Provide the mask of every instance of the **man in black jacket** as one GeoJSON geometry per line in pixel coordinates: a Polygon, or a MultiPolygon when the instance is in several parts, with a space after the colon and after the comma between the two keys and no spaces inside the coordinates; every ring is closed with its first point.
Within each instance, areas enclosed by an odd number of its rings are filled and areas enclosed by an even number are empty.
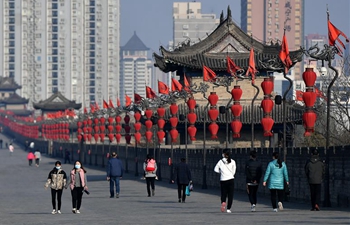
{"type": "MultiPolygon", "coordinates": [[[[192,178],[190,169],[187,163],[186,162],[185,158],[181,158],[181,162],[176,166],[175,171],[175,179],[177,183],[178,187],[178,202],[179,202],[185,203],[186,197],[186,193],[185,195],[186,190],[186,186],[189,185],[190,182],[192,182],[192,178]]],[[[174,182],[174,181],[175,180],[171,181],[174,182]]]]}
{"type": "Polygon", "coordinates": [[[262,166],[261,162],[257,161],[257,152],[255,151],[251,151],[250,154],[250,158],[246,163],[245,171],[246,175],[247,192],[249,197],[249,200],[251,204],[251,211],[254,212],[256,211],[257,197],[257,193],[260,181],[262,174],[262,166]]]}
{"type": "Polygon", "coordinates": [[[121,160],[117,158],[117,155],[114,151],[112,154],[112,158],[109,160],[107,168],[107,179],[110,183],[110,198],[114,198],[114,184],[116,187],[116,198],[119,198],[120,188],[120,179],[122,178],[124,169],[123,170],[123,166],[121,160]]]}
{"type": "Polygon", "coordinates": [[[320,160],[319,154],[317,150],[313,150],[310,160],[306,163],[305,167],[305,171],[308,181],[310,187],[311,203],[311,207],[312,205],[311,211],[319,211],[319,204],[321,196],[321,185],[325,172],[325,167],[324,163],[320,160]]]}

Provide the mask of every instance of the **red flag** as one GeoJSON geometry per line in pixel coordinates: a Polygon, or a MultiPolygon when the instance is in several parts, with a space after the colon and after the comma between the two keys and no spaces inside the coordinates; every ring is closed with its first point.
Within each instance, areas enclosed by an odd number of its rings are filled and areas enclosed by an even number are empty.
{"type": "Polygon", "coordinates": [[[153,91],[155,90],[153,90],[148,86],[146,86],[146,98],[148,98],[152,99],[156,97],[156,93],[153,91]]]}
{"type": "Polygon", "coordinates": [[[103,101],[103,108],[106,109],[108,108],[108,104],[104,99],[103,101]]]}
{"type": "Polygon", "coordinates": [[[250,73],[252,77],[252,83],[254,83],[255,79],[255,75],[258,71],[256,70],[254,56],[254,50],[252,47],[250,51],[249,62],[249,66],[247,70],[246,75],[247,77],[250,73]]]}
{"type": "Polygon", "coordinates": [[[299,101],[303,101],[303,91],[299,90],[296,90],[296,100],[299,101]]]}
{"type": "Polygon", "coordinates": [[[131,105],[131,99],[126,93],[125,95],[125,106],[127,107],[131,105]]]}
{"type": "Polygon", "coordinates": [[[316,86],[314,86],[315,92],[317,97],[324,98],[326,100],[327,99],[323,92],[319,90],[316,86]]]}
{"type": "Polygon", "coordinates": [[[192,91],[190,89],[190,85],[186,75],[184,75],[184,90],[188,92],[192,91]]]}
{"type": "Polygon", "coordinates": [[[162,94],[169,94],[169,87],[164,83],[158,80],[158,92],[162,94]]]}
{"type": "Polygon", "coordinates": [[[114,106],[112,100],[110,98],[108,107],[110,108],[114,108],[114,106]]]}
{"type": "Polygon", "coordinates": [[[100,110],[99,106],[96,100],[95,103],[95,108],[96,110],[100,110]]]}
{"type": "Polygon", "coordinates": [[[94,113],[95,112],[95,108],[93,104],[90,104],[90,109],[91,113],[94,113]]]}
{"type": "Polygon", "coordinates": [[[172,91],[181,91],[183,87],[182,86],[176,79],[172,78],[172,91]]]}
{"type": "Polygon", "coordinates": [[[137,104],[141,102],[142,98],[139,94],[135,93],[134,94],[134,102],[137,104]]]}
{"type": "Polygon", "coordinates": [[[119,106],[121,105],[119,97],[117,97],[117,107],[121,107],[119,106]]]}
{"type": "Polygon", "coordinates": [[[215,80],[216,76],[215,72],[213,71],[209,68],[203,65],[203,81],[210,81],[215,80]]]}
{"type": "Polygon", "coordinates": [[[345,49],[346,49],[344,44],[340,39],[339,37],[340,35],[344,37],[347,43],[349,40],[347,36],[341,31],[338,29],[330,22],[329,17],[329,12],[327,11],[328,28],[329,44],[330,46],[334,46],[336,47],[338,51],[340,56],[342,56],[342,52],[344,52],[340,48],[336,43],[337,40],[341,46],[345,49]]]}
{"type": "Polygon", "coordinates": [[[88,112],[86,107],[84,107],[84,114],[87,114],[88,112]]]}
{"type": "Polygon", "coordinates": [[[232,59],[228,56],[227,57],[227,72],[231,74],[232,75],[236,74],[238,70],[241,70],[241,68],[236,65],[232,59]]]}
{"type": "Polygon", "coordinates": [[[281,50],[279,54],[279,56],[281,60],[284,65],[285,69],[284,73],[287,74],[289,70],[292,66],[292,62],[289,53],[288,44],[286,36],[284,31],[284,33],[283,38],[281,46],[281,50]]]}

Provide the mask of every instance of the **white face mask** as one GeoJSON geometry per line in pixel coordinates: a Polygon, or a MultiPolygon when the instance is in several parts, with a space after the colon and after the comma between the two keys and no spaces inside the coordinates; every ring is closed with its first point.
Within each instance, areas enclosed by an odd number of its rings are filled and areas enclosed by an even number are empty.
{"type": "Polygon", "coordinates": [[[222,157],[225,158],[225,154],[222,154],[222,157]]]}

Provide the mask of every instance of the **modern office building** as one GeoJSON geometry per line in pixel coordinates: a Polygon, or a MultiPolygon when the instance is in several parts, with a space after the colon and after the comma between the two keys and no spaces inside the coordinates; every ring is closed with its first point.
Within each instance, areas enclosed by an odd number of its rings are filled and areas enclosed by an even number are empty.
{"type": "MultiPolygon", "coordinates": [[[[260,41],[268,43],[282,40],[285,28],[290,51],[291,50],[295,50],[300,48],[304,43],[303,41],[304,37],[304,0],[262,0],[258,1],[254,0],[241,0],[241,28],[248,33],[260,41]]],[[[295,79],[302,79],[301,77],[303,70],[303,66],[299,62],[294,68],[295,79]]]]}
{"type": "Polygon", "coordinates": [[[102,100],[118,96],[119,74],[120,6],[120,0],[5,0],[0,5],[0,21],[2,33],[0,37],[0,69],[3,77],[14,77],[16,82],[23,86],[20,92],[23,97],[30,99],[29,108],[31,103],[46,99],[54,93],[59,92],[63,93],[66,98],[82,103],[83,108],[95,102],[102,104],[102,100]]]}
{"type": "Polygon", "coordinates": [[[125,45],[121,47],[120,52],[121,56],[120,57],[120,98],[122,105],[125,104],[125,94],[126,94],[133,99],[135,93],[136,93],[143,97],[146,97],[146,86],[152,86],[153,62],[149,59],[147,54],[149,49],[141,40],[137,35],[135,31],[133,35],[125,45]]]}

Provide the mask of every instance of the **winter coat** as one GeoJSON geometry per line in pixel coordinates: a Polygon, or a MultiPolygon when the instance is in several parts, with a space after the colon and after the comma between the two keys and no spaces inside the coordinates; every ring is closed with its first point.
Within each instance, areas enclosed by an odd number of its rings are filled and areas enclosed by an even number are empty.
{"type": "Polygon", "coordinates": [[[175,168],[175,179],[178,185],[179,184],[188,184],[191,179],[192,181],[191,172],[189,166],[184,162],[180,162],[175,168]]]}
{"type": "Polygon", "coordinates": [[[252,183],[259,184],[262,174],[262,166],[261,162],[260,162],[255,159],[251,159],[246,162],[245,172],[246,176],[246,183],[252,183]]]}
{"type": "Polygon", "coordinates": [[[35,157],[33,153],[31,152],[29,152],[27,156],[28,161],[29,160],[33,160],[35,157]]]}
{"type": "Polygon", "coordinates": [[[34,155],[36,159],[40,159],[41,157],[41,153],[39,151],[35,151],[34,154],[34,155]]]}
{"type": "Polygon", "coordinates": [[[288,173],[286,165],[283,161],[282,163],[282,167],[280,169],[278,164],[277,159],[275,159],[269,163],[266,170],[264,178],[264,182],[267,182],[268,184],[268,188],[271,189],[276,189],[283,190],[284,188],[284,181],[287,182],[289,182],[288,173]]]}
{"type": "MultiPolygon", "coordinates": [[[[84,189],[88,189],[86,188],[87,182],[85,173],[83,169],[80,169],[80,173],[79,171],[80,177],[81,187],[84,187],[84,189]]],[[[70,180],[69,185],[71,190],[73,190],[75,186],[75,181],[76,171],[74,168],[72,171],[71,169],[70,176],[70,180]]]]}
{"type": "Polygon", "coordinates": [[[107,177],[122,177],[123,175],[123,171],[124,171],[122,163],[120,159],[116,158],[111,158],[108,163],[107,170],[107,177]]]}
{"type": "Polygon", "coordinates": [[[222,158],[222,159],[218,161],[218,162],[214,168],[214,170],[216,173],[220,173],[220,181],[225,181],[229,180],[234,179],[234,178],[236,171],[236,164],[234,160],[232,158],[230,163],[228,163],[226,158],[222,158]]]}
{"type": "Polygon", "coordinates": [[[57,170],[55,167],[53,170],[51,170],[48,176],[47,181],[45,184],[45,187],[49,187],[55,190],[60,190],[64,188],[66,186],[67,178],[65,171],[61,169],[57,170]]]}
{"type": "Polygon", "coordinates": [[[305,171],[309,184],[321,184],[324,177],[325,171],[325,166],[323,162],[321,160],[318,155],[313,155],[310,159],[305,166],[305,171]]]}
{"type": "Polygon", "coordinates": [[[157,163],[155,163],[155,170],[153,171],[148,171],[146,170],[147,162],[144,162],[143,167],[144,172],[145,170],[145,177],[156,177],[157,175],[156,176],[157,168],[157,163]]]}

